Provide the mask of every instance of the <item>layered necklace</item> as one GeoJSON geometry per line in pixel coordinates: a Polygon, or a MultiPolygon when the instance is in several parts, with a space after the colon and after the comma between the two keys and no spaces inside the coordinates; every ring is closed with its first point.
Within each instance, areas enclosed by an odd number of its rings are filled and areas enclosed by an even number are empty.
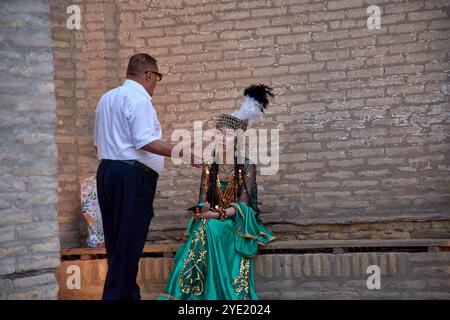
{"type": "MultiPolygon", "coordinates": [[[[234,166],[231,166],[231,168],[227,168],[222,165],[222,170],[228,177],[228,182],[227,187],[225,191],[222,190],[221,184],[219,176],[219,172],[217,175],[216,184],[219,201],[219,208],[227,208],[232,202],[236,201],[235,194],[237,194],[238,186],[235,182],[234,166]]],[[[238,175],[239,179],[239,183],[241,183],[242,177],[241,173],[241,169],[239,169],[239,173],[238,175]]]]}

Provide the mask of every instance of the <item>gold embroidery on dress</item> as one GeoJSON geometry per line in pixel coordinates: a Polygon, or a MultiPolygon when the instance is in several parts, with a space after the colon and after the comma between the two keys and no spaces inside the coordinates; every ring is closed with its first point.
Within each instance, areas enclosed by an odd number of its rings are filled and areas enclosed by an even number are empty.
{"type": "Polygon", "coordinates": [[[242,257],[242,258],[240,263],[239,272],[236,278],[232,283],[233,288],[238,295],[242,300],[248,300],[249,298],[249,287],[250,265],[250,258],[246,257],[242,257]]]}
{"type": "Polygon", "coordinates": [[[194,232],[194,236],[191,245],[188,256],[183,263],[183,267],[180,272],[179,283],[181,290],[184,294],[191,294],[198,296],[203,293],[207,263],[207,258],[206,260],[207,252],[206,247],[207,243],[206,234],[206,227],[207,219],[202,219],[201,224],[197,231],[194,232]],[[200,247],[196,246],[200,243],[200,247]]]}

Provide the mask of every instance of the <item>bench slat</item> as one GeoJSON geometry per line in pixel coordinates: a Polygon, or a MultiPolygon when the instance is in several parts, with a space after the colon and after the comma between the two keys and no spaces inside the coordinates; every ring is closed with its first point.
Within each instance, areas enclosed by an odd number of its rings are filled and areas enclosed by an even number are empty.
{"type": "MultiPolygon", "coordinates": [[[[298,240],[276,241],[267,245],[264,249],[266,250],[277,249],[309,249],[340,248],[376,247],[450,247],[450,239],[399,239],[397,240],[298,240]]],[[[61,250],[61,256],[81,255],[85,256],[92,255],[103,255],[107,253],[104,248],[74,248],[70,249],[65,249],[61,250]]],[[[163,253],[176,252],[180,244],[178,243],[171,244],[149,244],[144,247],[143,253],[163,253]]]]}

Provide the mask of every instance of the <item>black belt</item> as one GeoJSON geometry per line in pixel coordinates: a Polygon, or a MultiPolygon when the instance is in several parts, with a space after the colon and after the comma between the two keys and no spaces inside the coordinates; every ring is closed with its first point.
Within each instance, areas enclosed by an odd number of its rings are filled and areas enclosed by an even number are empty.
{"type": "Polygon", "coordinates": [[[141,170],[148,175],[152,176],[153,177],[158,178],[159,174],[155,171],[149,167],[136,160],[115,160],[107,159],[103,159],[102,158],[101,163],[118,162],[124,163],[132,166],[136,167],[141,170]]]}

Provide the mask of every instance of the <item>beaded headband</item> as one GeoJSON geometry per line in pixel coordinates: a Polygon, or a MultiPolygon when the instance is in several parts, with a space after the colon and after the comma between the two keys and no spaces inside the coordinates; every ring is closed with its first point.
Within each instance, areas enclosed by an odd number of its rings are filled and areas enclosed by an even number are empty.
{"type": "Polygon", "coordinates": [[[241,129],[245,131],[247,128],[247,121],[243,120],[240,119],[231,115],[225,114],[221,114],[218,119],[216,125],[217,128],[223,127],[236,130],[241,129]]]}

